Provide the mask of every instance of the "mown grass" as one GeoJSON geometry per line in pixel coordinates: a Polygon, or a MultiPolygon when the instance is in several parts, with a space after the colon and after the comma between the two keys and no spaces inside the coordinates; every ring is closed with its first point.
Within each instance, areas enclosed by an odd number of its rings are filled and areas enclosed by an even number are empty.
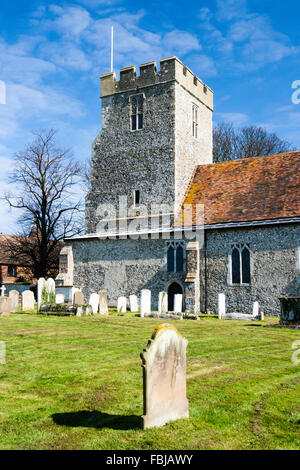
{"type": "Polygon", "coordinates": [[[300,331],[263,327],[268,323],[277,323],[278,319],[269,319],[262,323],[223,321],[210,317],[201,317],[200,321],[183,320],[173,322],[189,341],[187,360],[187,387],[190,406],[190,419],[177,421],[160,428],[145,430],[140,429],[140,417],[142,413],[142,372],[139,354],[146,345],[154,329],[159,323],[158,319],[139,318],[131,314],[121,316],[111,315],[107,318],[93,317],[56,317],[31,314],[13,314],[8,318],[0,318],[0,340],[6,341],[7,359],[5,366],[0,364],[0,449],[298,449],[300,444],[300,367],[291,364],[292,343],[300,337],[300,331]]]}

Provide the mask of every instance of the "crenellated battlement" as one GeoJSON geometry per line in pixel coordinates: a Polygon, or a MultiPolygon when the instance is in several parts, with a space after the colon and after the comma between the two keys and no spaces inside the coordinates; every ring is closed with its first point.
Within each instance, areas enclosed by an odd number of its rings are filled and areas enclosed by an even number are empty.
{"type": "Polygon", "coordinates": [[[187,67],[175,56],[160,60],[160,69],[158,72],[155,61],[140,65],[140,75],[137,76],[135,66],[126,67],[120,70],[120,80],[116,81],[116,74],[113,72],[105,74],[101,76],[101,98],[115,94],[130,91],[136,91],[142,88],[172,81],[176,81],[181,85],[189,92],[202,102],[213,111],[213,91],[207,86],[187,67]]]}

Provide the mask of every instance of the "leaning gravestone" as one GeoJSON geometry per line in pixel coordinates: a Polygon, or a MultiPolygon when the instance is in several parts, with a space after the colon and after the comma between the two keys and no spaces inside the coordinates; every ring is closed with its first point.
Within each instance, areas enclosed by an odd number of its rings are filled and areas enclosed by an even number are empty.
{"type": "Polygon", "coordinates": [[[63,294],[59,293],[61,294],[56,294],[55,299],[55,303],[58,304],[63,304],[65,300],[64,295],[65,294],[63,294]]]}
{"type": "Polygon", "coordinates": [[[7,317],[10,315],[11,309],[11,298],[2,296],[0,298],[0,317],[7,317]]]}
{"type": "Polygon", "coordinates": [[[27,291],[22,292],[22,311],[33,311],[34,309],[34,295],[32,291],[27,290],[27,291]]]}
{"type": "Polygon", "coordinates": [[[99,293],[99,313],[102,315],[108,315],[108,301],[107,292],[104,290],[100,290],[99,293]]]}
{"type": "Polygon", "coordinates": [[[16,312],[18,311],[19,303],[19,292],[15,290],[11,290],[8,295],[11,301],[11,312],[16,312]]]}
{"type": "Polygon", "coordinates": [[[168,311],[168,295],[167,293],[162,291],[162,292],[159,293],[159,298],[158,313],[161,314],[166,314],[168,311]]]}
{"type": "Polygon", "coordinates": [[[141,354],[143,372],[144,406],[143,425],[144,429],[157,426],[161,426],[171,421],[189,417],[189,407],[186,395],[186,348],[188,343],[178,331],[175,326],[168,324],[161,324],[154,332],[151,339],[146,347],[141,354]]]}
{"type": "Polygon", "coordinates": [[[127,309],[127,301],[126,297],[119,297],[117,300],[117,312],[120,313],[126,313],[127,309]]]}
{"type": "Polygon", "coordinates": [[[141,291],[141,305],[140,316],[143,317],[151,313],[151,291],[146,289],[145,289],[141,291]]]}
{"type": "Polygon", "coordinates": [[[174,297],[174,312],[177,313],[182,313],[182,310],[183,298],[182,294],[176,294],[174,297]]]}
{"type": "Polygon", "coordinates": [[[80,291],[76,291],[74,294],[74,305],[81,306],[84,304],[84,297],[82,292],[80,291]]]}
{"type": "Polygon", "coordinates": [[[94,314],[98,313],[99,303],[99,295],[97,293],[93,293],[90,295],[89,304],[92,308],[92,313],[94,314]]]}
{"type": "Polygon", "coordinates": [[[138,299],[136,295],[130,295],[129,299],[130,305],[130,311],[133,312],[138,312],[139,308],[138,303],[138,299]]]}

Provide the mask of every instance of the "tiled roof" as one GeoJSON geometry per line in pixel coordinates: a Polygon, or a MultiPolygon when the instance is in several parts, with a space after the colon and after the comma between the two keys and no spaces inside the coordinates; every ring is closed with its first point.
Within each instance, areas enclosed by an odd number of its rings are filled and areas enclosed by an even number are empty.
{"type": "MultiPolygon", "coordinates": [[[[184,200],[184,204],[204,204],[204,214],[205,225],[268,220],[300,217],[300,151],[285,153],[268,156],[248,158],[213,164],[197,166],[194,172],[184,200]]],[[[196,225],[196,218],[193,214],[193,225],[196,225]]],[[[179,220],[183,219],[180,213],[179,220]]]]}

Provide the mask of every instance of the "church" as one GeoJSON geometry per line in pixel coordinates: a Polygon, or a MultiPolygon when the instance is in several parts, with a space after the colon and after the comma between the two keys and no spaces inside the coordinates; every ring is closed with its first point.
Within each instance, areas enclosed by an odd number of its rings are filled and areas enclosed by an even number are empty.
{"type": "Polygon", "coordinates": [[[140,295],[141,289],[150,289],[152,294],[152,309],[157,310],[159,291],[168,292],[168,310],[173,311],[175,293],[183,293],[184,309],[189,312],[217,313],[219,292],[226,294],[226,311],[251,313],[253,302],[258,301],[265,314],[278,315],[280,311],[279,296],[300,295],[300,151],[269,156],[235,160],[214,164],[212,156],[212,135],[213,91],[175,56],[160,61],[159,71],[155,62],[140,65],[138,75],[134,66],[121,69],[119,81],[114,72],[101,75],[102,129],[92,145],[92,166],[91,187],[86,197],[86,220],[85,235],[66,240],[63,257],[70,257],[62,262],[66,270],[58,275],[62,283],[80,286],[85,296],[103,289],[107,291],[110,305],[115,305],[119,296],[140,295]],[[70,265],[72,272],[66,273],[70,265]]]}

